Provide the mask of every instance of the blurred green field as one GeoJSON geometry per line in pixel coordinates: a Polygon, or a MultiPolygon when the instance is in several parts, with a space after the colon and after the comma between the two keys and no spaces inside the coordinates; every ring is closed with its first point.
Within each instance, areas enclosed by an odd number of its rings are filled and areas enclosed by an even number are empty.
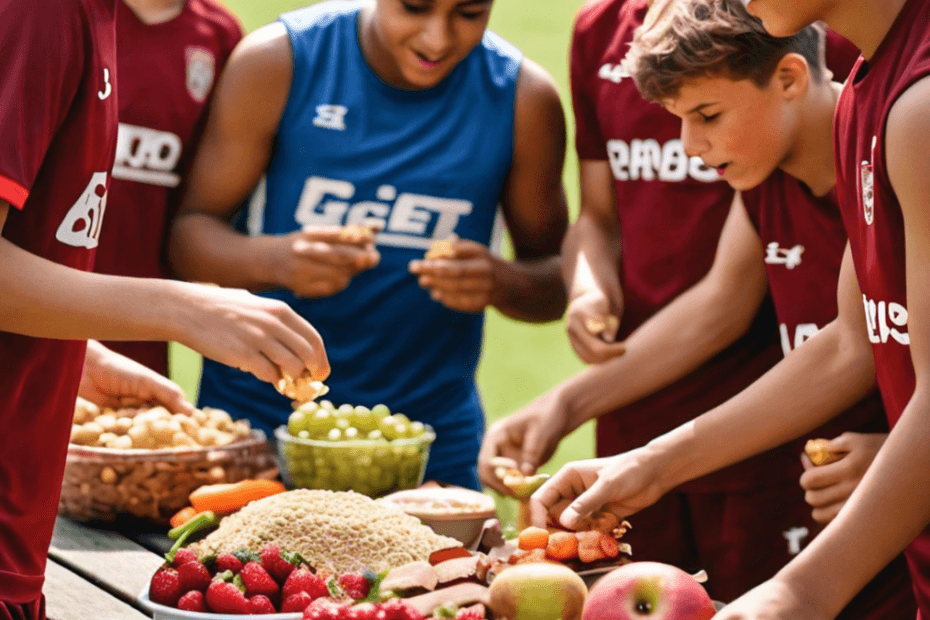
{"type": "MultiPolygon", "coordinates": [[[[479,369],[478,380],[487,413],[489,423],[518,409],[540,394],[581,369],[582,365],[568,345],[563,322],[539,326],[514,322],[491,310],[488,315],[483,356],[479,369]]],[[[519,47],[525,54],[546,68],[558,83],[570,124],[571,120],[568,84],[568,49],[573,17],[582,0],[548,0],[539,6],[519,0],[496,0],[492,11],[491,28],[519,47]]],[[[224,0],[250,30],[274,20],[279,13],[309,4],[306,0],[224,0]]],[[[589,423],[579,429],[566,440],[544,471],[554,472],[565,461],[593,456],[593,430],[589,423]]],[[[193,398],[196,391],[200,365],[199,356],[176,345],[173,351],[173,376],[193,398]]],[[[577,211],[577,164],[573,149],[569,144],[565,175],[565,185],[573,215],[577,211]]]]}

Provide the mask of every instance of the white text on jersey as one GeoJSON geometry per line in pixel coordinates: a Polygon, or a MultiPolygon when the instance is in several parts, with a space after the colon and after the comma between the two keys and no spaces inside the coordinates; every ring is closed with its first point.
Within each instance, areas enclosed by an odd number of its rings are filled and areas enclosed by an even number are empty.
{"type": "Polygon", "coordinates": [[[798,245],[791,248],[780,248],[777,242],[770,242],[766,247],[766,254],[764,262],[768,264],[783,265],[789,270],[801,265],[801,256],[804,250],[804,246],[798,245]]]}
{"type": "Polygon", "coordinates": [[[887,343],[890,337],[902,345],[909,346],[909,335],[907,331],[899,331],[896,327],[907,328],[908,312],[904,306],[895,302],[877,301],[868,298],[863,293],[863,300],[870,342],[874,344],[887,343]]]}
{"type": "Polygon", "coordinates": [[[107,200],[107,174],[103,172],[97,172],[92,175],[91,179],[82,194],[68,212],[56,232],[56,238],[59,242],[74,247],[80,247],[92,249],[97,247],[107,200]]]}
{"type": "Polygon", "coordinates": [[[625,69],[621,63],[614,65],[608,63],[601,66],[598,73],[599,78],[611,81],[615,83],[620,83],[622,79],[630,77],[629,72],[625,69]]]}
{"type": "Polygon", "coordinates": [[[376,192],[376,201],[349,202],[355,194],[357,188],[351,182],[312,176],[306,181],[295,212],[295,221],[301,225],[382,224],[384,231],[377,236],[378,244],[402,247],[429,249],[434,241],[448,238],[453,233],[460,218],[472,212],[473,204],[468,200],[444,198],[412,193],[398,193],[396,188],[390,185],[380,185],[376,192]]]}
{"type": "Polygon", "coordinates": [[[116,156],[113,172],[114,178],[167,187],[177,187],[181,178],[174,172],[182,153],[182,143],[180,138],[172,133],[121,123],[119,127],[116,156]]]}
{"type": "Polygon", "coordinates": [[[779,327],[780,336],[783,354],[787,356],[792,350],[800,347],[804,342],[818,333],[819,329],[817,325],[813,323],[802,323],[795,326],[795,331],[794,338],[792,343],[789,335],[788,326],[782,323],[779,327]]]}
{"type": "Polygon", "coordinates": [[[335,130],[342,131],[346,129],[345,118],[348,110],[345,106],[337,105],[318,105],[316,108],[316,116],[313,120],[313,125],[318,127],[335,130]]]}
{"type": "Polygon", "coordinates": [[[611,168],[616,179],[621,181],[640,180],[657,180],[671,182],[684,181],[688,176],[700,182],[713,182],[720,179],[716,170],[707,167],[699,157],[687,157],[680,139],[672,139],[661,146],[656,139],[644,139],[633,139],[629,145],[624,140],[612,139],[607,142],[607,149],[611,168]]]}

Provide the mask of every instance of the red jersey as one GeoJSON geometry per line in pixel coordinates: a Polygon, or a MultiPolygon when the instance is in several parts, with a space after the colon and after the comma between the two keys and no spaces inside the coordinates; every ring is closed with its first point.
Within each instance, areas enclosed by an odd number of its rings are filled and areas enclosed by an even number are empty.
{"type": "MultiPolygon", "coordinates": [[[[799,180],[777,169],[767,180],[757,187],[743,193],[743,199],[749,216],[765,249],[765,267],[778,321],[782,350],[786,355],[835,319],[838,313],[836,291],[847,237],[834,190],[822,197],[815,197],[799,180]]],[[[846,431],[866,433],[889,432],[880,396],[877,392],[827,424],[808,434],[809,438],[821,437],[832,438],[846,431]]]]}
{"type": "MultiPolygon", "coordinates": [[[[584,5],[577,16],[571,52],[571,83],[576,125],[576,149],[580,160],[608,160],[614,175],[622,250],[621,283],[624,295],[624,311],[618,336],[623,339],[682,292],[697,283],[711,268],[722,228],[730,208],[734,192],[697,158],[687,158],[680,137],[680,121],[660,106],[643,100],[633,80],[620,68],[635,29],[643,22],[648,0],[595,0],[584,5]]],[[[722,403],[754,381],[778,360],[777,335],[771,309],[763,312],[745,337],[685,378],[651,396],[597,419],[597,453],[600,457],[632,449],[722,403]]],[[[688,488],[721,491],[757,487],[762,470],[782,478],[778,467],[760,463],[755,470],[743,464],[689,484],[688,488]]]]}
{"type": "MultiPolygon", "coordinates": [[[[913,394],[915,377],[909,344],[904,248],[905,242],[903,216],[886,169],[884,136],[887,117],[898,97],[917,81],[930,74],[930,0],[908,0],[873,56],[868,62],[860,59],[840,97],[834,124],[834,147],[838,176],[839,197],[861,291],[878,380],[890,424],[896,423],[913,394]]],[[[930,619],[930,530],[925,530],[907,550],[919,606],[924,617],[930,619]]]]}
{"type": "MultiPolygon", "coordinates": [[[[97,254],[95,271],[108,274],[153,278],[169,277],[165,259],[165,250],[170,224],[179,204],[181,184],[191,165],[195,146],[202,131],[210,96],[216,79],[242,34],[241,26],[234,15],[215,0],[188,0],[178,16],[166,23],[147,25],[123,2],[117,2],[117,37],[119,53],[119,131],[117,151],[109,197],[111,208],[97,254]]],[[[107,346],[163,374],[168,372],[167,344],[162,342],[105,342],[107,346]]]]}
{"type": "MultiPolygon", "coordinates": [[[[0,39],[9,53],[0,54],[0,167],[0,198],[12,204],[2,233],[4,240],[43,258],[77,269],[91,270],[107,199],[107,192],[117,132],[115,0],[34,0],[4,3],[0,39]]],[[[51,539],[75,401],[83,363],[86,342],[41,339],[0,332],[0,459],[0,602],[25,603],[40,598],[48,547],[51,539]]]]}

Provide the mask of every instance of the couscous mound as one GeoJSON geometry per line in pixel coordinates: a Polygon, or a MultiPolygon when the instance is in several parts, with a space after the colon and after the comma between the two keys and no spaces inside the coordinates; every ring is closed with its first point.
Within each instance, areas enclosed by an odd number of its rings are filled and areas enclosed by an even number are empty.
{"type": "Polygon", "coordinates": [[[243,548],[258,552],[268,543],[276,543],[283,549],[297,552],[313,566],[340,574],[367,569],[381,572],[415,561],[427,561],[430,554],[438,550],[462,546],[458,540],[436,534],[416,518],[357,493],[298,489],[252,502],[239,511],[223,519],[218,529],[194,546],[200,555],[228,553],[243,548]]]}

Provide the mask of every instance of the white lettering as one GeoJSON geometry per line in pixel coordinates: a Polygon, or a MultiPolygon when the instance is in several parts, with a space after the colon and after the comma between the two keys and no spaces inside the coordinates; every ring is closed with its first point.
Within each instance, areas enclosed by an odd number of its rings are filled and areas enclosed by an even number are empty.
{"type": "Polygon", "coordinates": [[[313,176],[306,180],[295,214],[295,220],[303,226],[309,226],[338,225],[342,223],[342,219],[349,207],[349,202],[331,200],[323,203],[323,199],[328,195],[333,195],[342,199],[349,199],[353,197],[355,192],[355,186],[349,182],[313,176]]]}
{"type": "Polygon", "coordinates": [[[863,301],[869,335],[870,342],[874,344],[886,344],[890,337],[902,345],[909,346],[909,334],[905,331],[900,331],[890,325],[903,328],[907,326],[908,316],[907,308],[895,302],[877,301],[869,299],[863,293],[863,301]]]}
{"type": "Polygon", "coordinates": [[[790,339],[787,325],[781,323],[779,326],[780,335],[783,352],[786,356],[794,349],[798,348],[806,341],[818,333],[819,329],[817,325],[813,323],[803,323],[796,325],[794,334],[793,345],[790,339]]]}
{"type": "Polygon", "coordinates": [[[601,66],[598,73],[599,78],[611,81],[615,83],[620,83],[623,78],[630,77],[629,72],[625,69],[623,65],[619,63],[614,65],[608,63],[601,66]]]}
{"type": "Polygon", "coordinates": [[[801,550],[801,543],[810,533],[808,528],[802,526],[800,527],[794,527],[783,533],[784,538],[788,541],[788,553],[791,555],[797,555],[801,550]]]}
{"type": "Polygon", "coordinates": [[[801,264],[801,256],[804,251],[804,246],[798,245],[791,248],[780,248],[778,242],[770,242],[766,247],[766,254],[764,262],[768,264],[785,265],[788,270],[793,269],[801,264]]]}
{"type": "Polygon", "coordinates": [[[119,127],[115,162],[113,172],[115,178],[168,187],[176,187],[180,181],[180,177],[172,171],[176,168],[182,153],[182,143],[180,138],[173,133],[153,130],[148,128],[121,123],[119,127]]]}
{"type": "Polygon", "coordinates": [[[107,191],[107,175],[103,172],[96,172],[92,176],[84,191],[68,212],[56,232],[56,239],[60,242],[70,246],[91,249],[97,247],[103,219],[106,207],[107,191]]]}
{"type": "Polygon", "coordinates": [[[325,105],[319,105],[315,108],[317,115],[313,120],[313,125],[319,127],[334,130],[342,131],[346,129],[345,119],[348,109],[344,106],[327,104],[325,105]]]}
{"type": "Polygon", "coordinates": [[[629,144],[622,140],[614,139],[607,142],[608,159],[614,176],[618,181],[643,180],[658,180],[668,182],[681,182],[689,176],[693,179],[702,182],[713,182],[720,179],[716,170],[707,167],[698,157],[687,157],[680,139],[673,139],[661,145],[654,139],[635,139],[629,144]]]}

